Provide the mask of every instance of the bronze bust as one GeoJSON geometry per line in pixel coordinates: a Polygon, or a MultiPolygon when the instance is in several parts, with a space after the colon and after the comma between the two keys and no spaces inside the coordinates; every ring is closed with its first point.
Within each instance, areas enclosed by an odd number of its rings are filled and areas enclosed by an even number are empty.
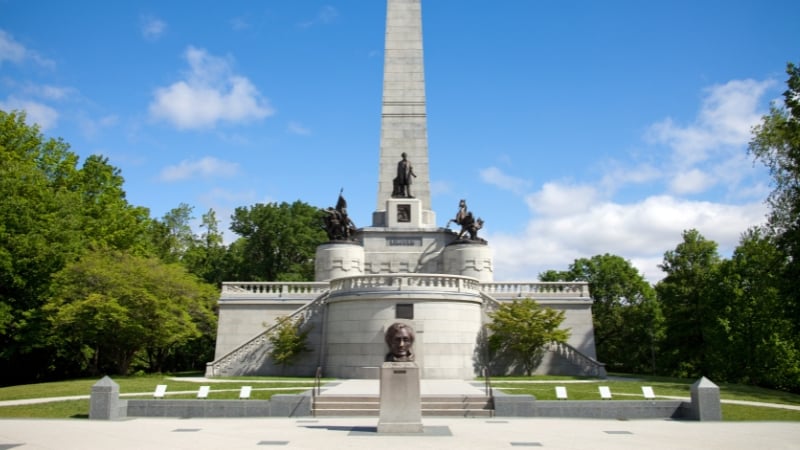
{"type": "Polygon", "coordinates": [[[393,323],[387,330],[385,334],[385,339],[390,351],[386,356],[385,362],[407,362],[414,361],[414,355],[412,351],[412,347],[415,339],[415,334],[413,330],[409,325],[402,323],[393,323]]]}

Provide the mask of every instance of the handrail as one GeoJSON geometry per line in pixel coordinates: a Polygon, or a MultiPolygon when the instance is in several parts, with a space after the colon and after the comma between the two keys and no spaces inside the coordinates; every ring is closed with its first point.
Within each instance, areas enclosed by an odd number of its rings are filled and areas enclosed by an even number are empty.
{"type": "MultiPolygon", "coordinates": [[[[206,376],[211,377],[219,375],[220,370],[223,365],[227,366],[233,361],[242,358],[248,354],[254,349],[263,350],[263,345],[268,342],[268,336],[281,324],[274,324],[257,335],[215,360],[206,364],[206,376]]],[[[309,316],[306,314],[321,304],[328,298],[329,292],[325,291],[315,299],[301,307],[288,316],[288,320],[303,316],[306,320],[309,316]]]]}
{"type": "Polygon", "coordinates": [[[550,350],[559,353],[568,360],[574,364],[578,365],[585,373],[585,375],[594,376],[601,378],[606,378],[607,374],[604,363],[600,362],[595,359],[584,354],[574,347],[566,343],[554,341],[550,343],[550,350]]]}
{"type": "Polygon", "coordinates": [[[316,370],[315,377],[315,383],[316,395],[320,395],[321,391],[321,381],[322,367],[318,366],[316,370]]]}

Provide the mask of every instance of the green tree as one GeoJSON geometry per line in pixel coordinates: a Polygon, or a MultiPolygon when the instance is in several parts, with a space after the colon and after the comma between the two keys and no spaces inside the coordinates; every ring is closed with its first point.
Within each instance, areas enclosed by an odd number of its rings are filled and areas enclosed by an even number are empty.
{"type": "Polygon", "coordinates": [[[220,287],[228,272],[227,268],[229,260],[226,256],[227,250],[223,242],[223,236],[219,229],[219,222],[213,209],[209,209],[202,217],[200,228],[204,230],[200,236],[194,240],[194,244],[187,252],[184,258],[184,262],[188,270],[207,282],[220,287]]]}
{"type": "Polygon", "coordinates": [[[755,228],[747,231],[742,237],[731,259],[722,262],[713,285],[718,291],[713,295],[725,300],[718,312],[718,320],[725,332],[723,340],[714,343],[712,348],[713,362],[709,376],[725,381],[751,384],[786,390],[800,390],[800,347],[792,332],[792,326],[780,288],[780,278],[787,260],[775,244],[774,238],[760,229],[755,228]]]}
{"type": "Polygon", "coordinates": [[[77,157],[62,140],[44,138],[37,127],[25,125],[25,114],[0,112],[0,365],[16,369],[1,372],[0,381],[4,384],[43,379],[51,354],[43,344],[46,327],[40,313],[42,298],[48,289],[49,277],[82,252],[86,244],[81,228],[81,196],[74,188],[74,181],[77,176],[77,157]]]}
{"type": "Polygon", "coordinates": [[[160,219],[153,220],[150,227],[151,239],[157,256],[165,262],[170,263],[174,263],[182,261],[187,253],[196,246],[196,238],[191,227],[192,214],[193,208],[187,204],[181,203],[177,208],[173,208],[160,219]]]}
{"type": "Polygon", "coordinates": [[[773,179],[774,189],[768,198],[770,207],[769,224],[776,237],[776,243],[785,254],[788,262],[782,274],[781,287],[796,338],[800,340],[800,298],[797,294],[800,290],[800,67],[791,63],[787,63],[787,88],[783,95],[784,100],[783,105],[773,104],[768,115],[764,116],[761,123],[753,128],[753,137],[749,144],[749,151],[756,159],[766,165],[773,179]]]}
{"type": "Polygon", "coordinates": [[[506,360],[520,368],[527,375],[531,375],[541,361],[545,349],[545,345],[551,342],[566,342],[570,334],[568,330],[558,328],[565,318],[565,313],[548,308],[542,308],[531,298],[502,304],[494,311],[489,314],[492,320],[488,327],[490,331],[489,342],[489,348],[495,359],[506,360]]]}
{"type": "Polygon", "coordinates": [[[273,360],[284,368],[291,365],[303,354],[312,351],[307,342],[308,335],[312,328],[301,330],[302,326],[300,317],[294,320],[287,316],[281,316],[276,319],[276,328],[269,334],[269,340],[272,345],[270,355],[273,360]]]}
{"type": "Polygon", "coordinates": [[[707,353],[720,331],[716,316],[719,306],[717,299],[710,290],[720,259],[715,242],[706,239],[695,229],[683,232],[683,241],[673,250],[665,252],[663,263],[659,266],[667,275],[655,287],[664,312],[666,331],[664,349],[661,355],[667,370],[675,375],[695,377],[709,374],[711,369],[711,361],[707,353]]]}
{"type": "Polygon", "coordinates": [[[212,310],[218,294],[213,287],[200,283],[180,266],[165,264],[154,258],[146,258],[127,253],[102,251],[88,253],[81,259],[68,265],[54,277],[51,297],[43,309],[51,323],[51,342],[58,350],[63,363],[95,375],[101,373],[127,374],[137,360],[145,370],[161,371],[164,361],[189,343],[202,338],[203,333],[215,328],[216,320],[212,310]]]}
{"type": "Polygon", "coordinates": [[[565,281],[588,281],[591,298],[593,299],[592,312],[598,358],[614,370],[636,372],[655,372],[655,356],[659,342],[663,337],[663,316],[653,288],[630,262],[617,255],[604,254],[575,260],[567,272],[550,271],[546,273],[548,277],[557,277],[565,281]]]}
{"type": "Polygon", "coordinates": [[[317,246],[327,241],[326,233],[320,226],[321,221],[320,210],[300,201],[296,201],[292,204],[284,203],[257,204],[249,208],[245,207],[235,208],[230,229],[242,237],[242,242],[235,246],[233,252],[241,252],[234,258],[247,264],[237,266],[238,280],[251,281],[308,281],[314,279],[314,259],[317,246]]]}

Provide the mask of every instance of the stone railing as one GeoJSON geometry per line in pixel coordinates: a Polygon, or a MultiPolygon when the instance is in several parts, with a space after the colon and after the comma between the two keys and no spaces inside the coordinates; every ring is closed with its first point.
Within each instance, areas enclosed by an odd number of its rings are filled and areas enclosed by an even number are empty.
{"type": "Polygon", "coordinates": [[[243,297],[251,297],[255,296],[269,298],[304,297],[316,297],[327,291],[329,287],[329,282],[223,282],[221,292],[221,299],[243,297]]]}
{"type": "Polygon", "coordinates": [[[451,275],[409,274],[394,274],[392,275],[367,275],[339,278],[330,281],[330,293],[332,297],[341,294],[377,291],[429,291],[433,290],[444,293],[459,293],[480,296],[480,283],[475,278],[451,275]]]}
{"type": "Polygon", "coordinates": [[[523,298],[530,297],[535,299],[544,298],[560,297],[581,298],[590,299],[588,283],[584,282],[492,282],[490,283],[481,283],[480,288],[482,291],[494,297],[503,298],[514,297],[523,298]]]}
{"type": "MultiPolygon", "coordinates": [[[[238,375],[245,373],[253,373],[248,368],[252,369],[262,365],[269,356],[271,348],[270,335],[280,324],[275,324],[259,334],[218,359],[206,364],[206,377],[238,375]]],[[[320,314],[329,293],[325,291],[315,299],[292,313],[288,318],[293,321],[299,318],[301,327],[310,322],[313,316],[320,314]]]]}
{"type": "Polygon", "coordinates": [[[579,367],[581,375],[603,378],[607,378],[607,373],[605,368],[605,364],[598,361],[584,354],[569,344],[557,342],[551,342],[548,347],[548,350],[558,355],[568,361],[575,366],[579,367]]]}

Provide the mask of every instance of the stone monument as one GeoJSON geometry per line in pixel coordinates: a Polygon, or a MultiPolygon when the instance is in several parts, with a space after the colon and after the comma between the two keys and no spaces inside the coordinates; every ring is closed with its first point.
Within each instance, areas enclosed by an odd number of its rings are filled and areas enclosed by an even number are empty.
{"type": "Polygon", "coordinates": [[[420,433],[424,431],[421,420],[420,369],[414,361],[414,353],[412,349],[415,338],[414,330],[405,323],[394,323],[386,331],[385,338],[389,351],[381,368],[380,375],[380,408],[379,421],[377,429],[378,433],[420,433]]]}
{"type": "MultiPolygon", "coordinates": [[[[411,379],[410,374],[427,379],[472,379],[484,369],[486,362],[474,358],[490,312],[500,304],[527,297],[567,313],[563,326],[572,330],[569,347],[551,349],[542,361],[541,372],[580,375],[602,374],[605,370],[596,358],[591,310],[592,303],[587,283],[495,282],[491,246],[478,235],[484,220],[467,209],[467,200],[462,200],[454,220],[460,229],[438,226],[431,199],[422,32],[422,0],[387,0],[377,204],[370,224],[357,229],[347,215],[347,206],[341,194],[335,208],[326,208],[324,227],[330,239],[315,251],[315,282],[224,282],[220,298],[217,343],[214,361],[207,364],[207,376],[279,374],[283,371],[267,358],[269,341],[263,323],[273,323],[278,316],[293,315],[313,330],[308,343],[313,349],[290,368],[293,375],[306,375],[321,367],[325,377],[372,379],[394,378],[411,379]],[[384,362],[403,366],[383,368],[380,363],[386,353],[385,331],[388,324],[403,322],[414,329],[415,352],[398,360],[384,362]]],[[[387,393],[387,398],[405,389],[412,393],[418,386],[410,383],[387,393]]]]}

